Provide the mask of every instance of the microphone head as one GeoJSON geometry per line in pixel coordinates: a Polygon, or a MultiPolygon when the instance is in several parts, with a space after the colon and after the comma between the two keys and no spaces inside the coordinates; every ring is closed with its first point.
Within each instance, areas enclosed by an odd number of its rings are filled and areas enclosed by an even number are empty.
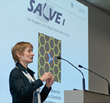
{"type": "Polygon", "coordinates": [[[83,68],[83,66],[79,65],[78,66],[78,67],[83,68]]]}
{"type": "Polygon", "coordinates": [[[58,55],[57,59],[61,59],[60,55],[59,57],[58,55]]]}

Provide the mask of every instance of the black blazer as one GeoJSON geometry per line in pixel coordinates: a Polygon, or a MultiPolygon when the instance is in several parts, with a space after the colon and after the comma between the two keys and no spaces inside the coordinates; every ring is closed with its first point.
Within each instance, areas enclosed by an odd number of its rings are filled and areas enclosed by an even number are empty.
{"type": "MultiPolygon", "coordinates": [[[[10,74],[9,79],[10,92],[12,96],[12,99],[13,103],[32,103],[33,101],[33,93],[35,90],[43,85],[42,81],[39,79],[32,83],[30,83],[28,79],[22,72],[23,71],[28,70],[28,71],[33,78],[34,72],[28,68],[27,70],[25,67],[23,67],[18,61],[16,64],[16,67],[12,70],[10,74]]],[[[51,88],[48,89],[45,85],[40,94],[41,96],[41,103],[47,98],[49,91],[50,93],[51,88]]]]}

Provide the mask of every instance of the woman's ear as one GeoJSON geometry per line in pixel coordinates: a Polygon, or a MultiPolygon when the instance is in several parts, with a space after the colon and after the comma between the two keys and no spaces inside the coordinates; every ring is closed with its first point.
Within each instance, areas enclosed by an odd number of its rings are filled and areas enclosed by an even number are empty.
{"type": "Polygon", "coordinates": [[[21,54],[20,53],[16,53],[17,57],[20,58],[21,56],[21,54]]]}

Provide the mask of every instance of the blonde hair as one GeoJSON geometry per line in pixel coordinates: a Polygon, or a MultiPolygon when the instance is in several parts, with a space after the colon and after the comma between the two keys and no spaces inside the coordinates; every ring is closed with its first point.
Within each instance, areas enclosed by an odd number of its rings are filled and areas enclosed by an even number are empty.
{"type": "Polygon", "coordinates": [[[19,63],[19,57],[18,59],[17,53],[22,54],[23,56],[24,51],[27,47],[31,47],[33,50],[33,45],[31,43],[27,42],[19,42],[13,47],[11,53],[12,51],[12,55],[15,62],[17,62],[18,61],[19,63]]]}

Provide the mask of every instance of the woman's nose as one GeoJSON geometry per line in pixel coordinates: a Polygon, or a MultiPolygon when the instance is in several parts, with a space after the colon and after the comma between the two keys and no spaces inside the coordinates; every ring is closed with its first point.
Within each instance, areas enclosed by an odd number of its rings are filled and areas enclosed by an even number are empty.
{"type": "Polygon", "coordinates": [[[33,57],[34,55],[34,53],[32,52],[33,57]]]}

